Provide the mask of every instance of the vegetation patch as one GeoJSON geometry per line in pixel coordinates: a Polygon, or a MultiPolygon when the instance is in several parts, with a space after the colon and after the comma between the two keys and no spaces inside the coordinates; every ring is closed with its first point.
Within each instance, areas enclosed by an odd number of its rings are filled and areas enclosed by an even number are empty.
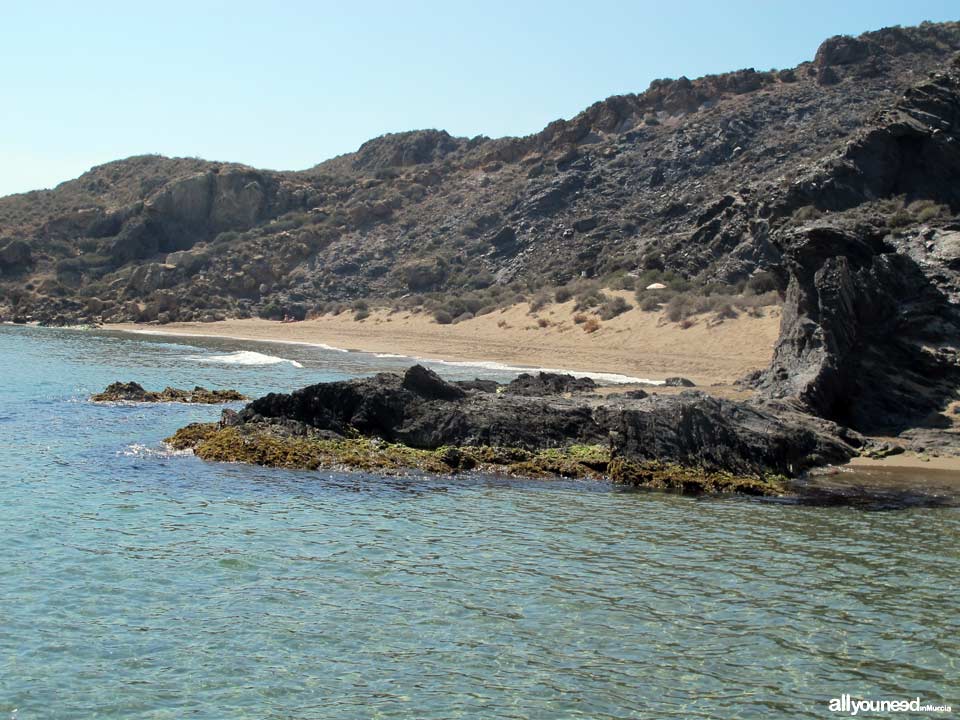
{"type": "Polygon", "coordinates": [[[662,490],[681,492],[685,494],[718,493],[736,493],[759,496],[780,495],[786,493],[786,478],[778,475],[760,476],[741,476],[721,471],[708,471],[702,468],[682,466],[678,464],[654,461],[640,462],[615,457],[608,466],[607,474],[611,480],[619,484],[662,490]]]}
{"type": "Polygon", "coordinates": [[[712,493],[742,493],[752,495],[778,495],[785,491],[784,478],[742,476],[657,462],[640,462],[611,457],[609,448],[598,445],[576,445],[531,451],[520,448],[489,446],[446,446],[431,450],[414,448],[373,438],[316,438],[284,435],[269,428],[220,427],[215,423],[194,423],[183,428],[165,441],[175,449],[192,448],[197,456],[208,461],[239,462],[279,468],[310,470],[341,468],[392,475],[417,471],[441,475],[471,470],[502,473],[523,477],[559,477],[585,479],[609,479],[618,484],[691,494],[712,493]]]}

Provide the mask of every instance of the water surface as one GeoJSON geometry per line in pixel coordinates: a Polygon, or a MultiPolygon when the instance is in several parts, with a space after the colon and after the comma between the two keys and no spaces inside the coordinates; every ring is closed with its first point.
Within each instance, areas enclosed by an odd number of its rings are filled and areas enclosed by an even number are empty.
{"type": "Polygon", "coordinates": [[[712,500],[620,491],[602,483],[522,482],[483,476],[383,478],[361,474],[307,473],[213,464],[165,451],[159,441],[186,422],[216,418],[219,409],[181,405],[91,405],[84,398],[115,380],[136,379],[149,388],[201,384],[258,393],[405,366],[403,360],[311,348],[6,327],[0,328],[0,559],[0,715],[17,718],[821,718],[830,698],[846,693],[867,698],[919,697],[958,704],[960,510],[914,509],[890,512],[768,504],[739,498],[712,500]],[[298,362],[251,365],[197,360],[252,351],[298,362]]]}

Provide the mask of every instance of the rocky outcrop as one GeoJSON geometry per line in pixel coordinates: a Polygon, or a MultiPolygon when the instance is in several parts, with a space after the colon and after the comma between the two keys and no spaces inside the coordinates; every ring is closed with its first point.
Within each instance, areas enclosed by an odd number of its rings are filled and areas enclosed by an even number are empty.
{"type": "Polygon", "coordinates": [[[818,225],[791,233],[783,240],[791,279],[786,295],[781,332],[771,366],[760,385],[772,397],[797,398],[809,411],[868,432],[898,432],[925,422],[954,398],[960,377],[957,352],[960,339],[957,309],[930,280],[924,270],[909,256],[889,244],[870,226],[843,227],[818,225]]]}
{"type": "Polygon", "coordinates": [[[197,386],[192,390],[186,390],[168,387],[161,391],[147,391],[137,382],[115,382],[108,386],[103,392],[92,395],[91,402],[143,402],[147,403],[170,402],[176,402],[196,404],[219,404],[246,400],[249,398],[234,390],[212,390],[197,386]]]}
{"type": "Polygon", "coordinates": [[[0,275],[5,274],[14,274],[24,270],[33,264],[33,258],[30,246],[25,242],[21,240],[15,240],[10,242],[0,249],[0,275]]]}
{"type": "Polygon", "coordinates": [[[616,455],[636,461],[657,460],[741,474],[772,472],[795,476],[813,467],[845,461],[857,454],[864,441],[859,435],[833,423],[818,420],[781,404],[752,404],[714,398],[702,392],[690,391],[677,395],[654,395],[614,409],[602,405],[602,424],[611,435],[611,443],[616,455]]]}
{"type": "Polygon", "coordinates": [[[606,435],[593,419],[590,407],[562,401],[549,402],[515,396],[503,401],[501,393],[471,392],[443,380],[424,367],[414,366],[403,376],[385,373],[370,378],[313,385],[289,394],[270,394],[249,404],[235,419],[238,424],[268,420],[294,421],[310,428],[345,436],[356,433],[418,448],[432,449],[445,445],[477,445],[518,447],[530,450],[545,447],[559,447],[571,443],[593,443],[605,441],[606,435]]]}
{"type": "Polygon", "coordinates": [[[573,393],[592,392],[597,388],[597,384],[590,378],[576,377],[566,374],[540,372],[536,375],[522,373],[505,387],[503,392],[507,394],[529,396],[543,396],[560,395],[566,393],[573,393]]]}
{"type": "Polygon", "coordinates": [[[906,93],[893,111],[878,116],[874,127],[865,130],[834,158],[827,160],[786,194],[787,206],[810,202],[819,208],[846,211],[797,227],[783,226],[773,235],[788,279],[781,331],[770,369],[761,377],[760,386],[769,397],[794,399],[811,412],[866,432],[897,434],[914,427],[949,425],[939,414],[957,394],[960,383],[960,307],[957,303],[960,284],[953,226],[896,230],[870,201],[895,195],[934,211],[938,203],[960,209],[956,178],[960,176],[960,59],[951,68],[906,93]]]}
{"type": "Polygon", "coordinates": [[[387,134],[364,143],[352,159],[353,168],[368,170],[376,170],[393,167],[405,167],[432,163],[465,148],[469,143],[461,138],[454,138],[445,131],[431,130],[422,130],[399,133],[387,134]]]}
{"type": "Polygon", "coordinates": [[[593,394],[580,400],[550,392],[551,387],[575,387],[578,379],[568,376],[550,376],[534,395],[475,391],[445,382],[428,369],[415,365],[403,376],[383,373],[372,378],[318,384],[287,394],[270,394],[251,403],[237,413],[225,413],[222,426],[304,437],[336,438],[360,435],[423,450],[433,450],[444,447],[508,447],[530,452],[581,445],[608,447],[612,457],[635,463],[662,463],[755,476],[779,473],[793,476],[812,466],[845,460],[858,453],[864,439],[840,427],[778,406],[761,406],[714,399],[696,392],[668,396],[620,395],[607,400],[593,394]]]}

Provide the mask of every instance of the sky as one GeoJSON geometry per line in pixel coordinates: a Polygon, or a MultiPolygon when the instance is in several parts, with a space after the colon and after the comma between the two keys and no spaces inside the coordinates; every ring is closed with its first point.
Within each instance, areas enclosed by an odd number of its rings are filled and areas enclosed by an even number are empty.
{"type": "Polygon", "coordinates": [[[150,153],[240,162],[262,168],[296,170],[357,148],[365,141],[387,132],[436,127],[461,136],[529,135],[610,95],[644,91],[653,78],[707,75],[751,66],[759,70],[788,67],[812,58],[821,40],[836,34],[854,34],[891,25],[960,19],[957,0],[844,0],[795,2],[594,0],[448,2],[359,0],[168,1],[156,3],[27,1],[1,0],[0,68],[0,195],[53,186],[99,164],[132,155],[150,153]]]}

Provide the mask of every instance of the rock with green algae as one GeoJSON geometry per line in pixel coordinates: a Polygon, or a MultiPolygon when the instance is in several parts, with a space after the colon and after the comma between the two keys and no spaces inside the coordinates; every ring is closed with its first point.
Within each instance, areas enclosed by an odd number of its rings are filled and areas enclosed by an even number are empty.
{"type": "Polygon", "coordinates": [[[147,391],[138,382],[114,382],[103,391],[90,397],[93,402],[177,402],[197,404],[217,404],[247,400],[247,397],[235,390],[213,390],[197,386],[192,390],[168,387],[161,391],[147,391]]]}
{"type": "Polygon", "coordinates": [[[779,477],[742,476],[659,462],[637,462],[611,457],[609,449],[596,445],[576,445],[532,451],[521,448],[488,446],[448,446],[427,450],[367,437],[339,438],[292,435],[267,423],[235,427],[223,427],[217,423],[194,423],[179,430],[165,441],[175,449],[192,449],[198,457],[208,461],[238,462],[290,469],[311,470],[341,468],[386,474],[421,472],[442,475],[471,470],[502,473],[522,477],[556,477],[609,480],[634,487],[681,492],[687,494],[718,493],[741,493],[753,495],[779,495],[785,493],[785,485],[779,477]]]}

